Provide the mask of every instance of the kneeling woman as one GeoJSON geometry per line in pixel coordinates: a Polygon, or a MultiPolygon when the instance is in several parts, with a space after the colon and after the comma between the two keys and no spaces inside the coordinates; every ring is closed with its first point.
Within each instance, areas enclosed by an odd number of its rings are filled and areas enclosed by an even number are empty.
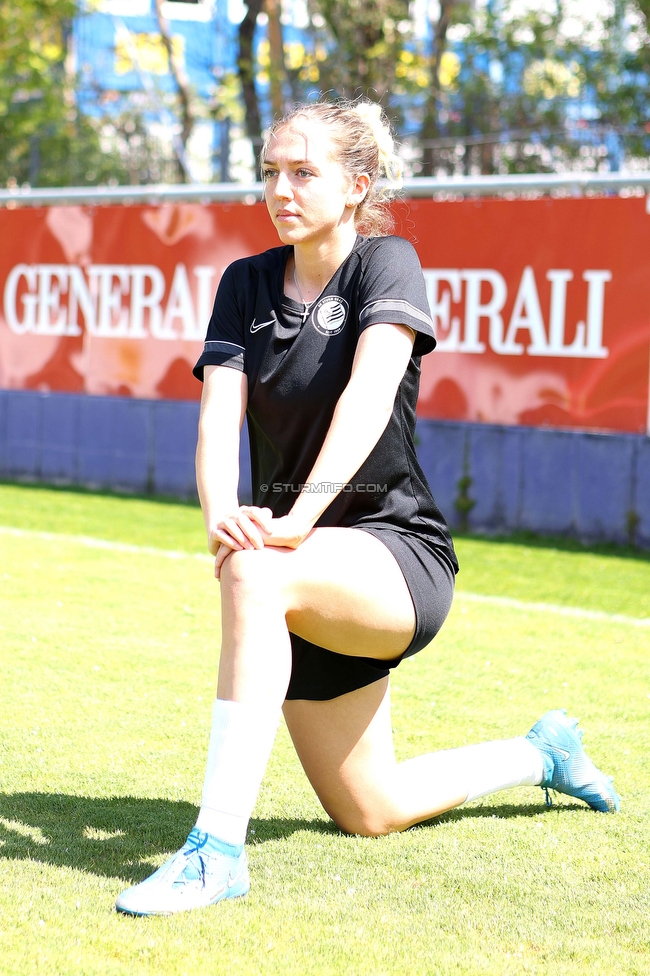
{"type": "Polygon", "coordinates": [[[397,764],[393,751],[389,696],[389,670],[433,641],[450,608],[458,566],[451,538],[415,456],[414,431],[420,357],[434,349],[435,341],[421,267],[410,243],[387,234],[390,224],[377,187],[379,177],[397,178],[400,169],[389,128],[376,105],[362,102],[300,106],[273,127],[261,155],[266,204],[283,246],[233,263],[222,277],[202,354],[194,371],[204,382],[197,454],[197,481],[216,573],[221,585],[222,639],[218,683],[201,809],[187,843],[152,876],[119,896],[117,910],[138,915],[171,913],[246,894],[250,885],[243,842],[282,711],[303,767],[328,814],[344,831],[373,836],[402,830],[477,797],[520,785],[548,786],[584,800],[596,810],[614,811],[620,802],[609,781],[584,754],[576,724],[561,711],[547,713],[526,736],[427,755],[397,764]],[[239,430],[246,414],[251,442],[254,506],[240,506],[237,499],[239,430]]]}

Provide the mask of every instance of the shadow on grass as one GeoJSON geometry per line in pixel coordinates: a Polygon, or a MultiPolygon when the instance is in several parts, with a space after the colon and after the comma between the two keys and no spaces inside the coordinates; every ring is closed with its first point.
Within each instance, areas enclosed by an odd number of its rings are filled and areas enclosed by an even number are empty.
{"type": "MultiPolygon", "coordinates": [[[[148,876],[160,855],[171,854],[182,845],[196,818],[197,808],[189,803],[165,800],[129,797],[98,798],[33,792],[29,793],[0,794],[0,858],[32,861],[73,868],[100,876],[117,877],[129,883],[136,883],[148,876]]],[[[250,846],[259,846],[269,841],[288,837],[301,830],[319,834],[342,834],[330,820],[270,818],[251,820],[255,834],[250,839],[250,846]]],[[[495,804],[454,810],[414,828],[430,827],[468,818],[516,819],[537,816],[547,809],[541,804],[495,804]]],[[[555,806],[554,812],[575,807],[555,806]]],[[[590,812],[581,803],[574,808],[590,812]]]]}
{"type": "Polygon", "coordinates": [[[585,804],[566,797],[559,801],[554,800],[551,806],[547,806],[542,798],[541,803],[533,804],[499,803],[498,796],[493,796],[490,803],[478,807],[456,808],[432,820],[426,821],[424,825],[441,824],[468,819],[499,819],[504,820],[525,818],[562,812],[583,812],[590,815],[598,812],[592,810],[585,804]]]}
{"type": "MultiPolygon", "coordinates": [[[[136,883],[148,876],[160,855],[173,853],[183,844],[196,819],[197,809],[193,804],[166,800],[129,797],[98,798],[33,792],[29,793],[0,794],[0,858],[32,861],[78,869],[100,876],[118,877],[128,882],[136,883]]],[[[250,821],[255,830],[254,843],[259,844],[305,830],[317,833],[338,833],[337,829],[329,820],[271,819],[250,821]]]]}

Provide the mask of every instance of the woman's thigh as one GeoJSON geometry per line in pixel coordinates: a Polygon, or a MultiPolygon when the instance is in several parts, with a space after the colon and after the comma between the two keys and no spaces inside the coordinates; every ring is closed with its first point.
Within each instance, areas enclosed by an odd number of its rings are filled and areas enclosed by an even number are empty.
{"type": "Polygon", "coordinates": [[[411,642],[415,629],[415,612],[409,589],[395,557],[378,539],[368,533],[353,528],[316,528],[296,550],[280,549],[246,550],[232,553],[225,562],[221,589],[236,581],[244,582],[244,592],[259,593],[259,588],[268,585],[270,598],[283,601],[286,622],[290,631],[311,642],[338,653],[389,660],[399,656],[411,642]]]}
{"type": "Polygon", "coordinates": [[[395,766],[390,713],[389,678],[382,678],[372,684],[329,701],[286,701],[282,710],[295,747],[306,774],[326,811],[340,828],[351,833],[378,834],[390,832],[396,825],[392,823],[389,785],[395,766]]]}

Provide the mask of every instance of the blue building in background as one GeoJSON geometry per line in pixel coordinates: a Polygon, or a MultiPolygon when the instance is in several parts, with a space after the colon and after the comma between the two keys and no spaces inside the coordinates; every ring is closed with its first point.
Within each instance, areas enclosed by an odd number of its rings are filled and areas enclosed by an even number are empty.
{"type": "MultiPolygon", "coordinates": [[[[164,142],[172,140],[179,127],[174,97],[179,91],[162,30],[168,35],[173,57],[199,106],[199,118],[190,148],[189,177],[202,181],[255,178],[255,167],[251,142],[244,138],[237,72],[238,28],[247,11],[242,0],[168,0],[159,6],[163,22],[162,29],[155,0],[79,0],[79,12],[73,23],[73,49],[77,81],[77,101],[81,112],[97,119],[115,120],[128,114],[137,114],[164,142]]],[[[282,30],[286,58],[300,58],[313,42],[304,29],[308,24],[307,8],[303,0],[293,0],[290,16],[282,16],[282,30]]],[[[269,78],[264,66],[268,64],[267,14],[259,14],[253,41],[257,60],[256,89],[263,120],[268,123],[272,116],[269,78]]]]}
{"type": "MultiPolygon", "coordinates": [[[[169,69],[167,54],[161,35],[154,0],[81,0],[79,13],[74,22],[74,43],[80,83],[78,93],[80,108],[88,114],[97,113],[101,102],[118,101],[121,96],[143,89],[143,75],[149,76],[160,93],[174,93],[176,85],[169,69]]],[[[223,72],[235,71],[237,22],[231,19],[232,13],[244,13],[240,4],[229,4],[228,0],[171,0],[162,4],[162,12],[167,22],[175,51],[181,59],[192,87],[204,99],[213,98],[223,72]]]]}

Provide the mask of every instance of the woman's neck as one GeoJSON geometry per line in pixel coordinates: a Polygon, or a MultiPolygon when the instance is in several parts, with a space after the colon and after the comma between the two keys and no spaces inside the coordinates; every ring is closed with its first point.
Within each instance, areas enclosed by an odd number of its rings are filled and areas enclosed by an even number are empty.
{"type": "Polygon", "coordinates": [[[298,287],[306,302],[310,302],[319,295],[351,252],[355,244],[357,235],[355,231],[339,239],[318,243],[307,243],[294,245],[294,259],[293,268],[288,269],[298,283],[298,287]]]}

